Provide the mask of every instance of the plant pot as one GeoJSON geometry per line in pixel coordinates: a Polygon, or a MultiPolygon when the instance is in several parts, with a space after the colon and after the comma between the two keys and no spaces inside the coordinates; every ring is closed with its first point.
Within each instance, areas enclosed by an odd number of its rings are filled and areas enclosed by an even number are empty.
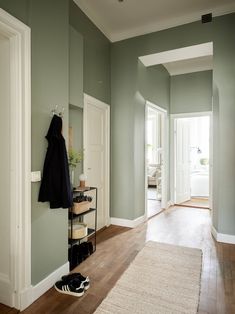
{"type": "Polygon", "coordinates": [[[70,182],[73,189],[74,183],[74,169],[70,169],[70,182]]]}

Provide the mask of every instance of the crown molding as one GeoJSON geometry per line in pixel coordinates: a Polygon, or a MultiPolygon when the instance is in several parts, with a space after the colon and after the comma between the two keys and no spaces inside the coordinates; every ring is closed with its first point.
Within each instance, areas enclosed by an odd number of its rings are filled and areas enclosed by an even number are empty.
{"type": "MultiPolygon", "coordinates": [[[[168,29],[187,24],[194,22],[200,21],[201,19],[201,15],[208,13],[204,11],[199,11],[199,12],[191,14],[192,15],[186,15],[178,18],[170,19],[164,21],[159,23],[153,23],[128,30],[128,31],[110,34],[109,33],[110,41],[115,42],[128,39],[139,36],[145,35],[159,31],[168,29]]],[[[213,17],[215,17],[228,14],[233,13],[235,12],[235,4],[231,6],[224,6],[219,9],[211,10],[212,12],[213,10],[213,17]]]]}
{"type": "Polygon", "coordinates": [[[73,0],[74,2],[88,17],[96,26],[111,42],[115,42],[147,34],[170,28],[176,27],[181,25],[188,24],[193,22],[200,21],[202,15],[207,13],[212,12],[213,16],[214,17],[231,13],[235,12],[235,3],[231,5],[232,4],[221,6],[218,8],[212,9],[208,9],[205,13],[205,10],[198,11],[192,14],[179,17],[171,19],[167,19],[159,23],[152,23],[136,27],[123,32],[112,32],[109,30],[107,28],[100,17],[93,11],[86,6],[82,0],[73,0]]]}

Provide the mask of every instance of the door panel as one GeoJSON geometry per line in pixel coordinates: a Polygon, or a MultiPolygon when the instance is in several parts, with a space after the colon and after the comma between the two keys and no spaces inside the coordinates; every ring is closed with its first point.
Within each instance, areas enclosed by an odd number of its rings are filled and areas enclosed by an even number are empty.
{"type": "Polygon", "coordinates": [[[184,118],[176,120],[176,181],[175,185],[176,193],[176,203],[181,203],[190,200],[190,141],[190,123],[189,119],[184,118]]]}
{"type": "Polygon", "coordinates": [[[87,182],[88,186],[94,186],[98,188],[97,220],[97,229],[101,229],[103,227],[107,224],[107,219],[106,215],[107,211],[107,205],[105,201],[107,196],[106,186],[107,174],[107,164],[108,160],[106,160],[107,151],[106,138],[107,134],[104,132],[107,128],[107,121],[106,108],[101,105],[94,98],[93,100],[89,98],[88,102],[85,99],[84,110],[84,171],[87,177],[87,182]]]}
{"type": "Polygon", "coordinates": [[[11,141],[10,136],[10,63],[10,47],[9,40],[0,34],[0,144],[2,148],[0,158],[0,235],[0,302],[10,306],[13,306],[13,291],[11,273],[11,256],[12,256],[10,239],[11,231],[10,200],[11,199],[10,190],[10,145],[11,141]]]}

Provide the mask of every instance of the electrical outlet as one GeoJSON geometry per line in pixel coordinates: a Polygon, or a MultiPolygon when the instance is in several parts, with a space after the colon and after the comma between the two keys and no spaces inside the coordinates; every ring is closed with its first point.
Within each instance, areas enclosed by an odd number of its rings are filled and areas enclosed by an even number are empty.
{"type": "Polygon", "coordinates": [[[41,171],[35,171],[31,172],[31,182],[37,182],[41,181],[41,171]]]}

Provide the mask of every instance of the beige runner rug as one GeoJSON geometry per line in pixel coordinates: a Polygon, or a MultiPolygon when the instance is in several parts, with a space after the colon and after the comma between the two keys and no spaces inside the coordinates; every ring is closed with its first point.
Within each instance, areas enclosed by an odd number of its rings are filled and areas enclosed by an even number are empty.
{"type": "Polygon", "coordinates": [[[94,313],[96,314],[161,314],[178,313],[193,314],[197,313],[199,301],[200,286],[202,259],[202,252],[198,249],[190,248],[154,242],[151,241],[146,243],[145,247],[139,252],[133,262],[123,274],[111,291],[94,313]]]}

